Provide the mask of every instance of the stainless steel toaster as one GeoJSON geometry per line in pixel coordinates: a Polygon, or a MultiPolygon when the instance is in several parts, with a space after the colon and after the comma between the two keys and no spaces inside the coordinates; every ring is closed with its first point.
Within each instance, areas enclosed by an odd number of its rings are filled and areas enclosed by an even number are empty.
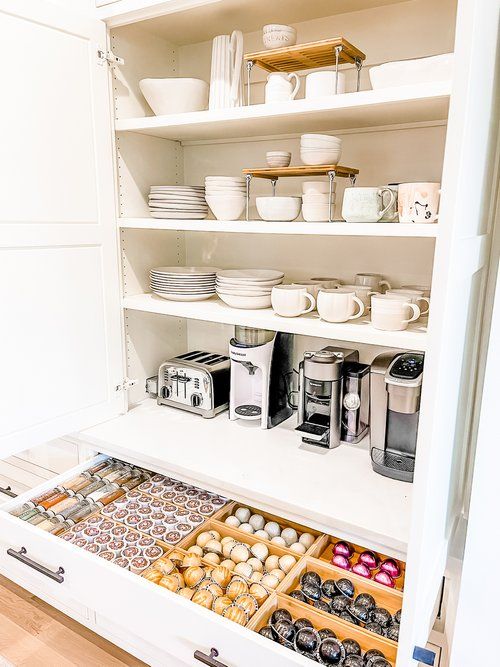
{"type": "Polygon", "coordinates": [[[224,410],[228,409],[229,401],[230,377],[230,360],[228,356],[202,351],[193,351],[176,356],[166,361],[160,366],[158,374],[158,391],[157,404],[162,405],[168,405],[199,414],[206,418],[211,418],[224,410]]]}

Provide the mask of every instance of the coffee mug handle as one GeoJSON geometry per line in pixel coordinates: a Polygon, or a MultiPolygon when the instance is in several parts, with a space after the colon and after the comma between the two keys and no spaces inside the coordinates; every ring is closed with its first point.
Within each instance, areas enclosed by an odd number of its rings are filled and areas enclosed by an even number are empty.
{"type": "Polygon", "coordinates": [[[301,315],[302,314],[306,314],[312,311],[316,306],[316,301],[314,297],[307,292],[305,294],[306,298],[310,301],[310,305],[306,310],[302,311],[301,315]]]}
{"type": "Polygon", "coordinates": [[[427,304],[427,309],[425,310],[424,311],[420,305],[419,307],[421,311],[421,316],[424,316],[428,314],[429,313],[430,305],[430,299],[424,296],[420,297],[418,299],[419,302],[422,301],[427,304]]]}
{"type": "Polygon", "coordinates": [[[287,78],[290,82],[293,79],[295,79],[296,83],[294,88],[290,96],[290,100],[293,100],[298,92],[300,87],[300,79],[298,75],[294,72],[290,72],[287,78]]]}
{"type": "MultiPolygon", "coordinates": [[[[380,292],[376,291],[370,291],[369,293],[368,291],[367,297],[370,297],[374,295],[380,294],[380,292]]],[[[369,311],[371,310],[371,297],[370,300],[370,305],[366,306],[366,310],[369,311]]]]}
{"type": "Polygon", "coordinates": [[[387,187],[382,187],[384,188],[379,188],[378,193],[381,197],[383,202],[383,196],[384,192],[388,192],[390,196],[390,200],[388,205],[381,211],[379,211],[379,220],[381,220],[388,210],[394,205],[395,201],[395,194],[391,189],[387,187]]]}
{"type": "Polygon", "coordinates": [[[353,299],[355,303],[359,306],[359,312],[355,314],[348,317],[348,320],[351,320],[356,319],[360,317],[364,314],[365,308],[364,303],[356,296],[354,296],[353,299]]]}
{"type": "Polygon", "coordinates": [[[379,282],[379,286],[381,287],[385,286],[388,290],[393,289],[392,288],[391,284],[387,281],[386,280],[382,280],[379,282]]]}
{"type": "Polygon", "coordinates": [[[410,307],[413,311],[413,315],[410,319],[404,320],[402,321],[406,323],[410,323],[419,319],[421,312],[418,306],[417,305],[410,302],[407,302],[405,305],[410,307]]]}

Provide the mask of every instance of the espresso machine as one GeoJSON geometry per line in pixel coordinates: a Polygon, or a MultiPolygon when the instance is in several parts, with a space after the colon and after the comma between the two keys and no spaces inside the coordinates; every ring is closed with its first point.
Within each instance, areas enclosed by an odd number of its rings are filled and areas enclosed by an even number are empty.
{"type": "Polygon", "coordinates": [[[341,441],[341,423],[343,372],[346,362],[357,362],[359,357],[358,351],[345,348],[337,348],[330,345],[318,351],[312,352],[305,352],[303,360],[299,363],[299,390],[298,423],[296,430],[300,432],[304,443],[312,444],[326,448],[333,448],[339,446],[341,441]]]}
{"type": "Polygon", "coordinates": [[[262,429],[272,428],[291,416],[292,412],[288,399],[289,391],[289,382],[293,372],[293,338],[292,334],[271,331],[241,326],[235,326],[235,335],[229,343],[229,356],[231,361],[230,374],[230,389],[229,416],[231,420],[243,419],[259,421],[262,429]]]}
{"type": "Polygon", "coordinates": [[[371,366],[370,379],[370,400],[371,458],[373,470],[382,475],[402,481],[412,482],[413,478],[419,417],[421,388],[423,375],[424,355],[420,353],[407,352],[403,353],[394,351],[381,354],[375,358],[371,366]]]}

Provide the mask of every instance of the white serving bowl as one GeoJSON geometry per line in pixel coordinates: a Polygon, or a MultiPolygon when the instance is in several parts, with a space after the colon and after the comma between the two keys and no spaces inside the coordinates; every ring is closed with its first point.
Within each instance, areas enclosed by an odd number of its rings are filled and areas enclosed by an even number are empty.
{"type": "Polygon", "coordinates": [[[156,115],[172,114],[203,110],[208,107],[209,84],[201,79],[191,78],[181,78],[172,77],[168,78],[152,78],[142,79],[139,83],[141,91],[149,105],[156,115]]]}
{"type": "MultiPolygon", "coordinates": [[[[304,195],[328,194],[330,190],[329,187],[330,185],[328,181],[308,181],[302,183],[302,190],[304,195]]],[[[334,180],[332,190],[334,193],[336,189],[336,183],[334,180]]]]}
{"type": "Polygon", "coordinates": [[[225,294],[219,293],[219,298],[225,303],[231,307],[241,309],[262,309],[271,307],[271,295],[269,294],[258,296],[243,296],[231,294],[225,294]]]}
{"type": "Polygon", "coordinates": [[[300,213],[301,203],[301,197],[256,197],[256,203],[257,211],[262,219],[266,221],[292,221],[296,219],[300,213]]]}
{"type": "Polygon", "coordinates": [[[296,45],[297,37],[295,28],[286,25],[274,24],[268,24],[263,27],[263,40],[264,46],[268,49],[272,49],[296,45]]]}
{"type": "Polygon", "coordinates": [[[341,149],[328,150],[330,149],[319,150],[303,149],[301,148],[300,154],[302,162],[307,165],[330,165],[328,164],[337,165],[341,156],[341,149]]]}
{"type": "Polygon", "coordinates": [[[302,206],[302,213],[303,217],[306,222],[325,222],[329,221],[329,207],[328,202],[320,204],[318,203],[310,203],[304,202],[302,206]]]}
{"type": "Polygon", "coordinates": [[[214,216],[219,220],[237,220],[241,215],[245,207],[246,199],[244,196],[208,196],[207,194],[206,200],[214,216]]]}

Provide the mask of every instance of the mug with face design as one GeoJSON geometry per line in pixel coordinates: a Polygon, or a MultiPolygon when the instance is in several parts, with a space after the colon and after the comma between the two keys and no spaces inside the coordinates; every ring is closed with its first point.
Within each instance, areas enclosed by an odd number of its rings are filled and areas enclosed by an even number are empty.
{"type": "Polygon", "coordinates": [[[406,296],[402,295],[375,295],[371,297],[371,322],[373,327],[380,330],[391,331],[401,331],[406,329],[409,323],[417,320],[420,316],[420,310],[418,306],[410,301],[406,296]]]}
{"type": "Polygon", "coordinates": [[[273,287],[271,294],[271,301],[273,309],[277,314],[286,317],[296,317],[306,313],[310,312],[315,308],[316,304],[315,298],[308,293],[305,287],[301,287],[294,285],[279,285],[273,287]]]}
{"type": "Polygon", "coordinates": [[[320,290],[317,303],[317,307],[320,318],[328,322],[335,323],[346,322],[361,317],[365,310],[363,302],[356,296],[353,290],[342,288],[332,289],[320,290]]]}
{"type": "Polygon", "coordinates": [[[370,273],[358,273],[355,277],[355,284],[357,285],[369,287],[374,290],[378,290],[382,287],[386,287],[387,289],[391,289],[391,286],[389,282],[383,278],[382,274],[370,273]]]}
{"type": "Polygon", "coordinates": [[[429,313],[430,299],[424,295],[423,291],[416,289],[398,288],[394,288],[386,291],[386,295],[406,296],[408,300],[415,304],[419,306],[421,312],[421,316],[425,316],[429,313]],[[424,306],[421,305],[423,302],[424,306]]]}
{"type": "Polygon", "coordinates": [[[398,192],[398,210],[400,223],[433,223],[437,221],[439,205],[441,184],[431,182],[425,183],[403,183],[399,185],[398,192]]]}

